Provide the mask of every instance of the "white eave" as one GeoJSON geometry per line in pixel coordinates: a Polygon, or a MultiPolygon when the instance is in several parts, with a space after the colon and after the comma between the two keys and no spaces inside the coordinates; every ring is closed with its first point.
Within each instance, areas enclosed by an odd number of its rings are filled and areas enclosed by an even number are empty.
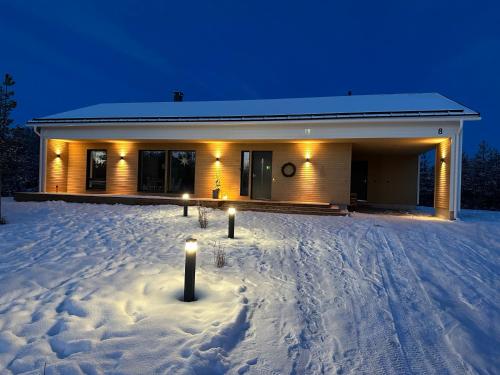
{"type": "Polygon", "coordinates": [[[338,122],[357,122],[442,120],[480,120],[478,113],[437,93],[420,94],[362,95],[357,96],[283,99],[205,102],[155,103],[120,103],[100,104],[28,121],[29,125],[38,127],[63,126],[118,126],[146,124],[150,125],[229,124],[237,125],[242,124],[284,123],[288,124],[338,122]]]}
{"type": "Polygon", "coordinates": [[[195,117],[189,118],[183,117],[161,118],[79,118],[71,119],[67,118],[55,119],[34,119],[28,122],[27,125],[36,127],[59,126],[134,126],[146,124],[149,125],[222,125],[231,125],[259,123],[294,123],[298,124],[305,123],[354,122],[394,122],[417,121],[423,121],[480,120],[479,114],[466,114],[449,111],[447,113],[439,112],[400,113],[374,114],[340,114],[332,115],[326,114],[274,116],[202,117],[195,117]]]}

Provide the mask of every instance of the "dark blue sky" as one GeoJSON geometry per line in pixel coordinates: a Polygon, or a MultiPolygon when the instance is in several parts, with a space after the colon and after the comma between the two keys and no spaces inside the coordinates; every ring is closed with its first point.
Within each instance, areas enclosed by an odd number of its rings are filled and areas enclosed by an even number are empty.
{"type": "Polygon", "coordinates": [[[355,94],[412,92],[439,92],[480,112],[484,120],[466,124],[465,149],[472,152],[482,138],[500,148],[500,1],[316,1],[115,1],[0,1],[0,73],[8,72],[14,75],[19,105],[14,114],[17,122],[22,123],[28,119],[102,102],[167,101],[171,99],[171,90],[178,89],[185,91],[185,100],[218,100],[343,95],[350,89],[355,94]]]}

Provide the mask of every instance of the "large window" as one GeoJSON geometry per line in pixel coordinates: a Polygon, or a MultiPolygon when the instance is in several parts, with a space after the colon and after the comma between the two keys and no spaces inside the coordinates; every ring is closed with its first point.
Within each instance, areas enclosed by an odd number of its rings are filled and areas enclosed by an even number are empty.
{"type": "Polygon", "coordinates": [[[106,174],[107,154],[106,150],[87,150],[87,173],[86,186],[87,190],[106,190],[106,174]]]}
{"type": "Polygon", "coordinates": [[[194,193],[195,169],[195,151],[169,151],[169,184],[168,193],[194,193]]]}
{"type": "Polygon", "coordinates": [[[165,151],[147,150],[140,150],[139,153],[138,189],[138,191],[145,192],[160,193],[164,193],[165,189],[165,151]]]}
{"type": "Polygon", "coordinates": [[[249,185],[250,163],[250,152],[248,151],[242,151],[241,154],[240,180],[240,196],[248,196],[249,194],[249,185]]]}

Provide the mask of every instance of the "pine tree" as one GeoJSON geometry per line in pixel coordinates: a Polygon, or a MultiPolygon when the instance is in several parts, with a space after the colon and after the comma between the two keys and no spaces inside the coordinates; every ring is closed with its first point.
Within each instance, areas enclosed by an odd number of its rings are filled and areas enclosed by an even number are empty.
{"type": "Polygon", "coordinates": [[[461,208],[472,208],[474,204],[473,201],[473,188],[474,184],[473,179],[473,161],[469,157],[466,152],[463,152],[462,157],[462,172],[461,195],[461,208]]]}
{"type": "Polygon", "coordinates": [[[2,208],[1,204],[2,188],[3,172],[6,165],[6,161],[8,148],[7,138],[8,140],[9,127],[13,121],[10,116],[12,111],[17,105],[16,101],[12,99],[14,92],[12,89],[15,83],[11,75],[9,74],[5,74],[4,79],[0,87],[0,224],[4,224],[5,220],[2,215],[2,208]]]}
{"type": "Polygon", "coordinates": [[[464,153],[462,160],[462,204],[463,208],[496,210],[500,210],[500,152],[483,141],[479,145],[477,152],[473,157],[469,157],[464,153]]]}
{"type": "Polygon", "coordinates": [[[434,165],[428,160],[429,154],[427,153],[420,155],[420,185],[419,190],[420,194],[419,201],[419,205],[426,206],[433,206],[434,202],[434,165]]]}

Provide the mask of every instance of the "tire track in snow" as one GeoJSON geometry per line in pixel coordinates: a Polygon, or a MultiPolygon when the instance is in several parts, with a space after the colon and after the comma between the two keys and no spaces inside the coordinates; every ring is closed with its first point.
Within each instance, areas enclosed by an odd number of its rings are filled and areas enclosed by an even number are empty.
{"type": "Polygon", "coordinates": [[[331,271],[336,267],[332,265],[329,252],[323,253],[319,250],[329,248],[328,244],[318,241],[319,236],[314,233],[314,220],[322,220],[315,217],[311,222],[302,223],[296,231],[303,233],[292,253],[292,268],[295,275],[296,289],[296,298],[298,306],[299,317],[302,328],[299,333],[295,344],[289,346],[289,356],[293,363],[291,374],[330,374],[334,372],[335,366],[331,353],[332,349],[338,348],[338,341],[332,332],[327,331],[323,316],[325,307],[329,302],[329,296],[325,295],[324,290],[331,291],[331,283],[334,279],[331,271]],[[326,258],[321,257],[326,254],[326,258]]]}
{"type": "Polygon", "coordinates": [[[393,321],[388,308],[387,296],[384,290],[376,255],[373,250],[373,241],[371,237],[373,230],[373,224],[364,225],[357,221],[355,226],[339,232],[341,250],[346,258],[352,257],[350,269],[346,269],[342,276],[343,280],[347,271],[353,274],[352,279],[344,282],[344,293],[348,307],[345,317],[345,330],[342,336],[343,346],[348,348],[344,353],[343,357],[338,358],[339,364],[339,373],[364,374],[402,374],[409,373],[409,369],[398,339],[393,321]]]}
{"type": "Polygon", "coordinates": [[[376,252],[384,287],[388,298],[390,310],[396,328],[396,332],[409,368],[409,373],[428,374],[462,374],[467,372],[461,362],[449,348],[443,338],[444,327],[430,305],[430,300],[404,252],[404,248],[396,235],[390,233],[390,240],[386,233],[389,229],[375,230],[374,239],[382,245],[382,249],[376,252]],[[398,244],[399,249],[393,245],[398,244]]]}

